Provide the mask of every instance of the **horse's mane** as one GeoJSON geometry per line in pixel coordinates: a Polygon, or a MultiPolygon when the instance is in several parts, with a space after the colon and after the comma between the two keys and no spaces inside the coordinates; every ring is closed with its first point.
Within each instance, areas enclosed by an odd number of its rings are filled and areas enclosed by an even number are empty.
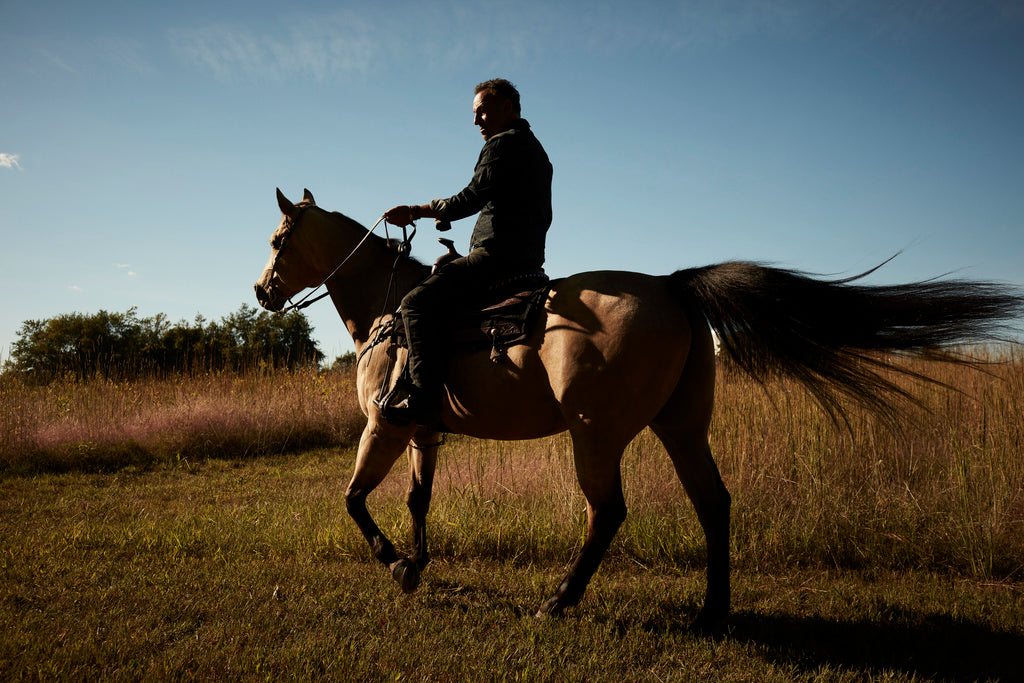
{"type": "MultiPolygon", "coordinates": [[[[381,236],[375,233],[367,239],[367,244],[372,244],[380,248],[393,253],[397,256],[401,253],[401,246],[403,242],[401,239],[381,236]]],[[[337,211],[328,211],[320,209],[340,221],[347,222],[359,227],[364,231],[369,231],[361,223],[337,211]]],[[[410,254],[406,254],[407,261],[422,267],[427,267],[422,262],[410,254]]],[[[315,205],[311,205],[312,208],[320,208],[315,205]]],[[[387,225],[385,222],[385,232],[387,225]]]]}

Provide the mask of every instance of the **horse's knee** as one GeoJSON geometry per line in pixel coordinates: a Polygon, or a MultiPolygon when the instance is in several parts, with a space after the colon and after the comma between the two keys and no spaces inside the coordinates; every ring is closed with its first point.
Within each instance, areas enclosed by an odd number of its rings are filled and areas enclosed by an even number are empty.
{"type": "Polygon", "coordinates": [[[624,500],[618,500],[600,507],[595,512],[594,521],[606,526],[609,530],[617,530],[624,522],[627,516],[628,511],[624,500]]]}
{"type": "Polygon", "coordinates": [[[345,492],[344,497],[346,509],[350,516],[355,517],[366,508],[365,503],[367,496],[367,492],[349,487],[345,492]]]}
{"type": "Polygon", "coordinates": [[[731,510],[731,495],[724,483],[719,478],[713,497],[712,508],[719,514],[728,518],[731,510]]]}
{"type": "Polygon", "coordinates": [[[414,487],[409,490],[406,501],[408,509],[413,516],[419,518],[423,518],[428,514],[431,497],[430,492],[422,487],[414,487]]]}
{"type": "Polygon", "coordinates": [[[728,515],[731,508],[731,495],[721,479],[717,479],[715,483],[704,490],[697,496],[694,502],[714,516],[728,515]]]}

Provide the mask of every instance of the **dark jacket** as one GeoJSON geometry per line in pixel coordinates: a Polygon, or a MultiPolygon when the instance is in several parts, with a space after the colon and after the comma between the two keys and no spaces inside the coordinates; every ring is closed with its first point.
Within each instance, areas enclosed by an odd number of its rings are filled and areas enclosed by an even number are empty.
{"type": "Polygon", "coordinates": [[[544,260],[545,237],[552,220],[551,195],[552,167],[545,151],[524,119],[520,119],[508,130],[494,136],[484,143],[470,184],[459,193],[447,199],[435,199],[430,205],[442,220],[454,221],[480,212],[471,239],[470,248],[484,247],[489,253],[504,260],[518,262],[526,269],[539,268],[544,260]]]}

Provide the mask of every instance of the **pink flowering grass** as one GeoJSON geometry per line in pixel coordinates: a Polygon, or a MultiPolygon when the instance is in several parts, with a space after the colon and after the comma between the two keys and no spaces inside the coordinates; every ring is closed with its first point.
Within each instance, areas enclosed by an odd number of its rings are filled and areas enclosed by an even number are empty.
{"type": "Polygon", "coordinates": [[[288,372],[217,373],[126,381],[61,379],[45,386],[31,386],[7,376],[0,386],[2,433],[0,444],[0,468],[19,470],[105,469],[147,465],[157,462],[219,458],[241,458],[296,451],[315,446],[344,445],[356,438],[362,425],[350,373],[320,373],[310,369],[288,372]]]}
{"type": "MultiPolygon", "coordinates": [[[[1012,354],[983,369],[906,360],[911,368],[930,373],[953,388],[906,385],[922,400],[923,408],[909,410],[906,428],[896,433],[867,412],[851,407],[849,430],[835,425],[796,384],[779,380],[764,388],[724,367],[719,376],[710,444],[733,499],[732,544],[736,566],[917,566],[983,577],[1014,577],[1024,573],[1024,364],[1012,354]]],[[[25,385],[8,376],[0,384],[0,472],[107,471],[297,453],[310,448],[348,448],[356,442],[365,419],[357,407],[352,374],[306,370],[182,376],[126,382],[61,380],[42,387],[25,385]]],[[[585,502],[576,483],[569,437],[562,434],[534,441],[500,442],[452,436],[441,450],[431,513],[434,549],[440,556],[501,558],[518,564],[566,560],[578,545],[585,517],[585,502]]],[[[628,446],[621,465],[629,514],[612,551],[645,565],[665,562],[682,568],[703,566],[704,536],[669,460],[655,437],[645,430],[628,446]]],[[[408,523],[402,460],[374,496],[387,504],[377,508],[382,526],[401,539],[408,523]]],[[[342,461],[351,468],[352,453],[343,453],[342,461]]]]}

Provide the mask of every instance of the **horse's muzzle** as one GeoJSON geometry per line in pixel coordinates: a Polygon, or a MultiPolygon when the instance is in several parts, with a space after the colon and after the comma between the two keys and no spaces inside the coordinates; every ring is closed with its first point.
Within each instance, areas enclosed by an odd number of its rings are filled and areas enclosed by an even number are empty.
{"type": "Polygon", "coordinates": [[[265,286],[258,281],[254,286],[257,302],[264,308],[273,312],[278,312],[283,308],[284,298],[280,296],[273,284],[265,286]]]}

